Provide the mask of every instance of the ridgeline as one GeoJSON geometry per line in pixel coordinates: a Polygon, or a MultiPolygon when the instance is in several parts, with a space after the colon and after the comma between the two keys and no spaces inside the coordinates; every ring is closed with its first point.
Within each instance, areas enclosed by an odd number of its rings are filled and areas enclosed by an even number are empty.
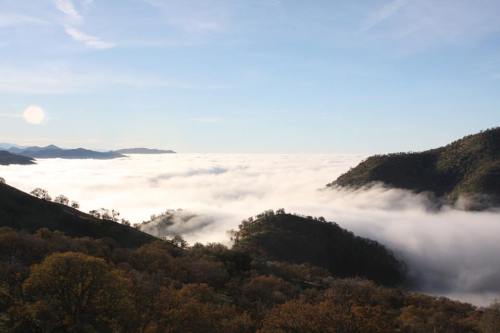
{"type": "Polygon", "coordinates": [[[33,158],[15,154],[5,151],[0,150],[0,165],[12,165],[10,164],[26,165],[35,164],[34,160],[33,158]]]}
{"type": "Polygon", "coordinates": [[[411,190],[418,193],[423,192],[429,192],[438,199],[441,203],[455,205],[468,210],[480,210],[500,206],[500,128],[496,127],[473,135],[468,136],[440,148],[414,153],[402,153],[383,155],[377,155],[370,157],[326,186],[331,187],[337,186],[355,188],[367,187],[379,183],[389,187],[411,190]]]}
{"type": "Polygon", "coordinates": [[[108,238],[113,240],[123,247],[136,247],[145,244],[154,240],[155,238],[134,228],[118,223],[111,221],[98,219],[88,214],[64,205],[40,199],[9,186],[5,184],[0,184],[0,227],[7,227],[30,232],[35,232],[40,229],[45,228],[55,231],[59,231],[69,236],[76,237],[108,238]]]}
{"type": "Polygon", "coordinates": [[[331,222],[327,222],[321,218],[317,219],[284,213],[270,211],[259,215],[254,219],[243,221],[238,230],[234,233],[235,249],[269,260],[282,261],[297,264],[308,264],[323,268],[329,271],[332,276],[341,277],[359,277],[370,280],[383,285],[393,286],[403,283],[405,278],[405,265],[395,258],[391,252],[382,245],[372,240],[359,237],[331,222]]]}

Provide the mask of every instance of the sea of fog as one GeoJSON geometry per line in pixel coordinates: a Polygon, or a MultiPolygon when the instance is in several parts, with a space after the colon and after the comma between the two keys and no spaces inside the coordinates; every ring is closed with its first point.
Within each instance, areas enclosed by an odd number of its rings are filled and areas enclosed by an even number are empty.
{"type": "Polygon", "coordinates": [[[451,209],[435,212],[428,209],[427,198],[404,191],[376,188],[366,191],[323,190],[325,185],[361,161],[365,157],[360,155],[325,155],[229,154],[171,154],[167,155],[133,155],[128,158],[109,160],[64,160],[58,159],[38,160],[38,164],[30,166],[0,166],[0,174],[9,184],[25,191],[40,187],[47,189],[52,196],[63,194],[79,202],[83,211],[104,207],[117,210],[133,223],[141,222],[168,209],[183,209],[200,215],[185,225],[174,226],[190,242],[229,242],[227,231],[236,228],[241,220],[269,209],[285,208],[287,212],[324,217],[360,235],[377,240],[389,247],[408,264],[411,277],[418,282],[417,290],[485,305],[500,297],[500,213],[488,212],[467,212],[451,209]]]}

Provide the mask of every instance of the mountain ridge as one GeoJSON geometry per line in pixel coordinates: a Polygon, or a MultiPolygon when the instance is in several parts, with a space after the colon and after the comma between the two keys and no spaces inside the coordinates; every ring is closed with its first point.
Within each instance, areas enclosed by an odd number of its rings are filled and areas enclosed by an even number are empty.
{"type": "Polygon", "coordinates": [[[70,236],[77,237],[110,238],[114,240],[123,247],[135,247],[143,245],[155,240],[154,237],[128,226],[111,221],[98,219],[88,214],[64,205],[39,199],[6,184],[0,184],[0,227],[6,227],[33,232],[43,228],[47,228],[54,231],[60,231],[70,236]]]}
{"type": "Polygon", "coordinates": [[[328,222],[323,218],[315,218],[286,213],[282,210],[275,211],[267,211],[241,223],[237,232],[233,230],[234,249],[248,253],[252,256],[266,260],[285,262],[296,264],[308,264],[328,270],[335,277],[348,278],[359,277],[374,281],[379,284],[390,286],[400,285],[406,281],[406,265],[395,257],[392,252],[383,245],[373,240],[360,237],[332,222],[328,222]]]}
{"type": "Polygon", "coordinates": [[[10,144],[1,144],[1,149],[13,154],[33,158],[52,158],[75,159],[108,159],[123,158],[130,154],[154,155],[159,154],[173,154],[177,152],[170,150],[154,149],[142,147],[129,148],[107,151],[98,151],[82,148],[77,148],[65,149],[52,144],[45,146],[21,146],[10,144]]]}
{"type": "Polygon", "coordinates": [[[33,158],[16,154],[14,154],[10,152],[2,150],[0,150],[0,165],[10,165],[14,164],[21,165],[28,165],[35,164],[33,158]]]}
{"type": "Polygon", "coordinates": [[[387,154],[371,156],[327,185],[327,187],[340,187],[355,188],[368,187],[378,183],[388,187],[409,190],[419,193],[426,192],[437,198],[441,203],[454,205],[469,210],[481,210],[500,206],[500,126],[475,134],[466,136],[445,146],[420,152],[387,154]]]}
{"type": "Polygon", "coordinates": [[[44,147],[34,146],[20,148],[12,147],[8,151],[12,153],[29,157],[34,158],[53,158],[76,159],[111,159],[125,157],[125,155],[113,152],[100,152],[86,149],[82,148],[70,149],[65,149],[58,147],[54,145],[49,145],[44,147]]]}
{"type": "Polygon", "coordinates": [[[158,154],[173,154],[177,152],[170,150],[156,149],[140,147],[135,147],[137,148],[127,148],[115,150],[113,151],[116,153],[128,155],[126,154],[153,154],[151,155],[158,154]]]}

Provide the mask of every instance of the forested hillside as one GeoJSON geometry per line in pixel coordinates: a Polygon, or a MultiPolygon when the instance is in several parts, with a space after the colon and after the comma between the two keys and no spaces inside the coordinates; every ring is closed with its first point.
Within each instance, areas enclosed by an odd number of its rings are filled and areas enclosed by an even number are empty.
{"type": "Polygon", "coordinates": [[[269,211],[244,221],[233,234],[236,246],[229,248],[220,244],[188,244],[178,236],[170,240],[156,240],[127,226],[94,218],[69,207],[35,198],[3,184],[0,188],[0,220],[4,227],[0,227],[0,332],[101,332],[258,333],[294,332],[333,333],[441,332],[486,333],[495,332],[500,322],[500,307],[478,309],[471,305],[383,286],[379,284],[398,284],[404,278],[401,263],[382,245],[355,235],[323,220],[269,211]]]}
{"type": "Polygon", "coordinates": [[[40,199],[16,189],[8,185],[0,183],[0,227],[8,227],[35,233],[39,228],[47,228],[51,230],[60,231],[70,236],[80,237],[85,236],[96,238],[107,238],[111,239],[125,247],[133,247],[142,245],[155,239],[155,238],[132,227],[108,220],[98,219],[66,205],[60,204],[46,200],[40,199]]]}
{"type": "Polygon", "coordinates": [[[473,135],[467,136],[444,147],[417,153],[404,153],[372,156],[327,186],[332,187],[336,186],[356,188],[367,186],[377,183],[382,183],[386,186],[411,190],[417,192],[429,192],[433,194],[444,203],[453,204],[457,203],[468,209],[483,209],[500,205],[500,128],[495,128],[473,135]]]}
{"type": "Polygon", "coordinates": [[[404,282],[405,268],[403,263],[397,260],[391,252],[379,243],[368,239],[358,237],[334,223],[328,222],[321,218],[317,219],[288,214],[283,211],[276,213],[269,211],[249,220],[243,221],[238,231],[234,232],[235,249],[251,253],[261,258],[300,264],[305,263],[324,268],[334,276],[341,277],[361,277],[386,285],[397,285],[404,282]]]}
{"type": "Polygon", "coordinates": [[[480,310],[471,305],[379,286],[366,280],[334,278],[324,269],[305,264],[297,264],[275,261],[264,261],[247,253],[218,244],[183,246],[183,242],[156,241],[135,249],[125,248],[104,239],[72,238],[43,228],[32,234],[8,228],[0,228],[0,331],[13,332],[141,332],[243,333],[310,332],[321,333],[454,332],[495,332],[500,319],[500,310],[496,307],[480,310]]]}

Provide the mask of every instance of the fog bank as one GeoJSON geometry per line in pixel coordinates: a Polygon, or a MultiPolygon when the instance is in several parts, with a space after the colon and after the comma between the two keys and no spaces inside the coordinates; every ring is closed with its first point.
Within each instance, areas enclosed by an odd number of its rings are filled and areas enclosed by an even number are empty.
{"type": "Polygon", "coordinates": [[[446,208],[439,212],[430,211],[426,197],[399,190],[389,190],[378,186],[366,191],[321,190],[325,185],[361,161],[365,157],[359,155],[173,154],[167,155],[133,156],[129,158],[102,161],[94,160],[39,160],[36,166],[0,166],[0,176],[5,178],[9,184],[26,191],[39,187],[45,188],[53,195],[64,194],[80,203],[83,211],[104,207],[116,209],[134,223],[149,220],[151,215],[163,212],[167,209],[183,208],[189,218],[176,220],[168,227],[169,231],[182,234],[190,242],[228,242],[226,231],[235,228],[242,219],[268,209],[285,208],[288,212],[324,217],[360,235],[378,240],[392,249],[408,263],[411,276],[417,282],[419,290],[465,300],[484,305],[500,295],[500,215],[492,212],[467,212],[446,208]]]}

